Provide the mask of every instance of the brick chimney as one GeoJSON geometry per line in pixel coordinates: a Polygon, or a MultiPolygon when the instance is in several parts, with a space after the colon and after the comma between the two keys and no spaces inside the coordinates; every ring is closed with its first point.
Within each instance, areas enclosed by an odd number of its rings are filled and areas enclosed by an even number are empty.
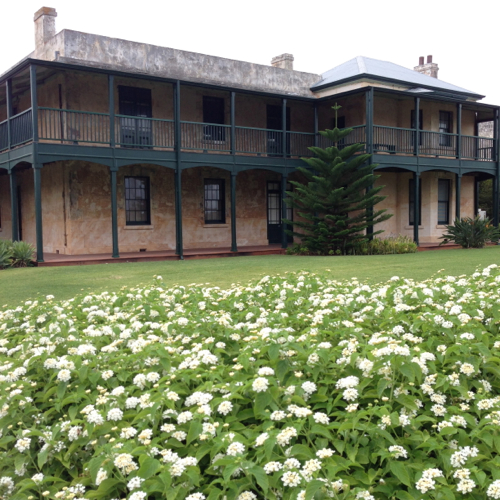
{"type": "Polygon", "coordinates": [[[41,48],[49,40],[54,37],[56,33],[55,26],[55,17],[57,17],[56,9],[48,7],[42,7],[34,14],[35,32],[35,50],[41,48]]]}
{"type": "Polygon", "coordinates": [[[292,54],[291,54],[286,53],[272,58],[271,65],[274,67],[276,67],[288,70],[293,70],[293,64],[294,58],[292,54]]]}
{"type": "Polygon", "coordinates": [[[438,72],[439,68],[437,64],[432,62],[432,55],[427,55],[427,63],[424,64],[424,58],[422,55],[419,59],[419,65],[413,68],[414,70],[420,73],[436,78],[438,77],[438,72]]]}

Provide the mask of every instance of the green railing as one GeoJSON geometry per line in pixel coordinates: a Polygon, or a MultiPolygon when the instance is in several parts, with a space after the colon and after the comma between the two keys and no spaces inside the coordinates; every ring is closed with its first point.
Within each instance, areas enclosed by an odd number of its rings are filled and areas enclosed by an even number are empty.
{"type": "Polygon", "coordinates": [[[373,149],[374,153],[407,154],[413,154],[415,150],[415,137],[416,131],[412,129],[397,128],[382,126],[374,126],[373,134],[374,138],[373,143],[373,149]]]}
{"type": "Polygon", "coordinates": [[[182,149],[187,150],[228,152],[231,152],[231,127],[227,125],[193,122],[181,122],[181,137],[182,149]]]}
{"type": "Polygon", "coordinates": [[[10,122],[11,136],[11,147],[17,146],[23,144],[32,140],[33,135],[32,113],[31,108],[11,118],[10,122]]]}
{"type": "Polygon", "coordinates": [[[122,115],[116,115],[115,120],[115,141],[118,146],[134,148],[146,148],[173,149],[175,144],[174,127],[174,121],[143,117],[137,117],[122,115]]]}
{"type": "Polygon", "coordinates": [[[108,114],[100,113],[59,109],[41,107],[39,110],[39,139],[42,140],[76,144],[82,143],[89,144],[110,144],[110,119],[108,114]]]}
{"type": "MultiPolygon", "coordinates": [[[[261,156],[299,158],[313,155],[308,148],[314,145],[315,137],[313,133],[287,131],[283,141],[283,131],[269,129],[237,126],[234,130],[234,144],[231,144],[231,126],[227,125],[182,121],[181,126],[181,146],[183,150],[230,153],[261,156]]],[[[44,141],[77,144],[111,145],[111,122],[109,114],[40,107],[38,111],[39,140],[44,141]]],[[[373,152],[378,153],[411,155],[416,154],[418,140],[419,155],[452,158],[457,157],[459,135],[439,132],[373,125],[373,152]]],[[[175,124],[173,120],[121,115],[116,115],[114,123],[114,142],[118,147],[137,148],[175,149],[175,124]]],[[[10,146],[9,141],[9,120],[0,121],[0,152],[33,140],[32,110],[29,109],[10,118],[10,146]]],[[[479,161],[495,161],[495,140],[491,138],[461,135],[460,158],[479,161]]],[[[358,142],[366,146],[366,125],[352,126],[353,132],[336,145],[343,148],[358,142]]],[[[319,134],[317,146],[325,148],[334,145],[327,139],[319,134]]]]}
{"type": "MultiPolygon", "coordinates": [[[[359,151],[362,152],[366,151],[366,125],[360,125],[358,126],[348,127],[353,129],[349,135],[342,139],[337,143],[337,147],[341,149],[354,144],[361,144],[365,147],[359,151]]],[[[318,138],[318,147],[323,148],[331,147],[335,144],[327,138],[320,134],[318,138]]]]}
{"type": "Polygon", "coordinates": [[[472,159],[482,161],[494,161],[495,157],[494,150],[494,139],[485,137],[467,136],[462,136],[462,158],[472,159]]]}
{"type": "Polygon", "coordinates": [[[8,139],[8,121],[6,120],[0,123],[0,152],[9,148],[8,139]]]}

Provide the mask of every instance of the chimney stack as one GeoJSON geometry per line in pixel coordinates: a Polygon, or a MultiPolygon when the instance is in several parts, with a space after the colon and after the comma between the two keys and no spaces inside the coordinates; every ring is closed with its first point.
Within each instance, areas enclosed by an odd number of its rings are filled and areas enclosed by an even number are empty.
{"type": "Polygon", "coordinates": [[[436,78],[438,77],[438,72],[439,68],[437,64],[432,62],[433,56],[428,54],[426,64],[424,64],[424,56],[419,57],[419,65],[413,68],[414,70],[422,74],[436,78]]]}
{"type": "Polygon", "coordinates": [[[293,70],[293,64],[294,58],[292,54],[285,53],[285,54],[280,55],[273,58],[271,62],[271,66],[279,68],[289,70],[293,70]]]}
{"type": "Polygon", "coordinates": [[[57,17],[56,9],[48,7],[42,7],[34,14],[35,30],[35,50],[43,47],[46,42],[55,36],[56,33],[55,28],[55,17],[57,17]]]}

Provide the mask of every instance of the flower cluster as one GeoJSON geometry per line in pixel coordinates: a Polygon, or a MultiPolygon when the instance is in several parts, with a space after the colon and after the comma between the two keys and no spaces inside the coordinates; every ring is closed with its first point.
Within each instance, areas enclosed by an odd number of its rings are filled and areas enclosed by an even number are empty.
{"type": "Polygon", "coordinates": [[[81,498],[142,500],[160,497],[193,500],[212,498],[301,500],[307,497],[382,500],[393,498],[500,498],[498,463],[500,423],[500,271],[493,265],[470,276],[438,276],[421,283],[396,277],[376,287],[354,279],[347,283],[307,273],[262,278],[258,283],[224,289],[197,286],[168,288],[159,278],[149,287],[87,296],[66,301],[32,301],[0,313],[0,497],[77,499],[81,498]]]}

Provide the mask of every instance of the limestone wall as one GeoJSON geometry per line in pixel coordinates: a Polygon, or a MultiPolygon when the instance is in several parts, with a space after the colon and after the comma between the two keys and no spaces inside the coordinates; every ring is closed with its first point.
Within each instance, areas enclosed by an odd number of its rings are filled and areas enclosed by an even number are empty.
{"type": "MultiPolygon", "coordinates": [[[[379,237],[396,236],[400,234],[413,237],[413,226],[409,224],[409,184],[413,174],[408,172],[394,173],[382,172],[380,178],[376,181],[375,186],[385,185],[380,194],[387,197],[384,201],[377,205],[376,208],[386,208],[388,212],[394,214],[391,219],[375,226],[375,230],[383,229],[384,233],[379,237]]],[[[419,238],[421,243],[438,242],[438,238],[443,234],[445,226],[437,224],[438,192],[438,179],[450,179],[450,225],[455,218],[455,185],[456,179],[454,174],[445,172],[425,172],[421,174],[422,194],[422,216],[419,228],[419,238]]],[[[474,176],[463,176],[461,184],[461,217],[474,217],[474,176]]]]}

